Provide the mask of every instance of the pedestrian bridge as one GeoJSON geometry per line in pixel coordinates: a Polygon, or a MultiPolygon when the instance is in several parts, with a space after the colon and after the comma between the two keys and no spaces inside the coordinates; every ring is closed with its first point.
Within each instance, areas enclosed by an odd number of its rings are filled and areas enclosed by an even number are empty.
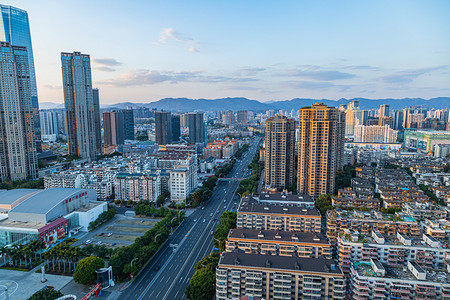
{"type": "Polygon", "coordinates": [[[218,178],[218,181],[240,181],[244,179],[248,179],[246,178],[218,178]]]}

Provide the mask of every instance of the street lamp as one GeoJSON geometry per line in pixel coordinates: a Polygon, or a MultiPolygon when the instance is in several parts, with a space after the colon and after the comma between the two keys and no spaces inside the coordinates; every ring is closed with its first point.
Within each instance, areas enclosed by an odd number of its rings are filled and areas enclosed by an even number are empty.
{"type": "Polygon", "coordinates": [[[159,233],[159,234],[155,236],[154,241],[156,244],[156,238],[162,234],[163,233],[159,233]]]}
{"type": "Polygon", "coordinates": [[[132,259],[132,260],[130,264],[131,273],[130,274],[132,280],[133,278],[132,272],[133,268],[132,270],[133,261],[137,260],[139,258],[136,258],[132,259]]]}

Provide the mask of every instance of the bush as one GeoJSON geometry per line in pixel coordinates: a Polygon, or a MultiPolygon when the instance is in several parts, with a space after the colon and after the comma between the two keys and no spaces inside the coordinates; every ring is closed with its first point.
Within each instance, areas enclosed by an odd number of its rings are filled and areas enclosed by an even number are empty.
{"type": "Polygon", "coordinates": [[[315,203],[316,208],[319,210],[323,218],[326,215],[327,210],[333,209],[332,203],[331,200],[331,196],[328,194],[321,194],[317,199],[315,203]]]}
{"type": "Polygon", "coordinates": [[[222,251],[225,251],[225,242],[227,238],[228,234],[230,230],[236,228],[237,217],[237,213],[236,212],[226,211],[221,216],[219,221],[215,232],[214,233],[214,246],[218,248],[222,251]]]}
{"type": "Polygon", "coordinates": [[[89,256],[79,261],[76,267],[73,275],[74,281],[80,284],[87,285],[93,283],[96,279],[96,273],[95,273],[98,269],[103,268],[105,264],[103,259],[95,256],[89,256]]]}
{"type": "Polygon", "coordinates": [[[61,292],[53,289],[53,288],[46,287],[36,292],[31,296],[27,299],[30,300],[53,300],[58,298],[64,296],[61,292]]]}
{"type": "Polygon", "coordinates": [[[196,271],[191,279],[189,284],[186,289],[185,293],[186,297],[190,300],[197,300],[210,299],[213,297],[215,290],[215,269],[218,264],[220,257],[218,253],[213,253],[209,256],[205,257],[197,263],[196,268],[195,266],[196,271]]]}

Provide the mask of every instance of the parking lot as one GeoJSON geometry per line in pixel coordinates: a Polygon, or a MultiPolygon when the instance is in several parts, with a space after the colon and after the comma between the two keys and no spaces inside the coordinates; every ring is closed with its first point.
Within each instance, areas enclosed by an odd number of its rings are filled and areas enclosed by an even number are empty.
{"type": "Polygon", "coordinates": [[[74,238],[80,239],[74,245],[84,245],[88,240],[90,244],[103,244],[109,247],[117,247],[132,244],[136,238],[142,236],[145,232],[153,227],[160,219],[150,218],[140,218],[122,215],[123,214],[117,214],[113,219],[100,226],[100,227],[90,232],[77,234],[74,238]]]}

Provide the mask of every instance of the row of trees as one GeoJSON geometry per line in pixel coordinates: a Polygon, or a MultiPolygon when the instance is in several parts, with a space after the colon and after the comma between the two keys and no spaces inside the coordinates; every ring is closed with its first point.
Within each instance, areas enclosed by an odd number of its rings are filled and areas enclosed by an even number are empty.
{"type": "Polygon", "coordinates": [[[168,191],[164,191],[164,192],[160,194],[157,198],[156,203],[157,206],[161,206],[164,205],[164,204],[166,200],[170,195],[170,192],[168,191]]]}
{"type": "Polygon", "coordinates": [[[4,261],[8,266],[13,267],[23,268],[30,269],[36,264],[42,260],[42,251],[46,246],[44,242],[40,240],[33,240],[27,244],[14,244],[10,246],[6,246],[0,247],[0,255],[3,257],[4,261]]]}
{"type": "Polygon", "coordinates": [[[185,291],[186,299],[193,300],[199,300],[210,299],[214,296],[215,290],[215,269],[218,264],[220,257],[219,253],[213,253],[210,255],[205,257],[198,262],[195,267],[195,272],[188,285],[185,291]]]}
{"type": "Polygon", "coordinates": [[[241,158],[244,152],[248,150],[249,146],[249,144],[245,144],[240,148],[238,150],[234,155],[234,157],[238,158],[239,159],[241,158]]]}
{"type": "Polygon", "coordinates": [[[171,213],[171,210],[167,208],[163,207],[159,208],[158,210],[153,203],[148,203],[150,204],[139,204],[135,206],[135,211],[136,215],[141,215],[157,217],[164,217],[171,213]]]}
{"type": "Polygon", "coordinates": [[[110,206],[107,211],[101,213],[98,218],[94,221],[90,222],[88,229],[91,230],[92,230],[98,227],[102,224],[111,219],[115,216],[116,212],[115,208],[111,206],[110,206]]]}
{"type": "Polygon", "coordinates": [[[177,227],[184,220],[184,212],[178,213],[175,211],[169,210],[165,217],[160,221],[151,229],[146,232],[143,236],[137,238],[133,244],[128,246],[117,248],[114,251],[109,261],[109,265],[113,267],[113,273],[117,276],[119,280],[125,280],[129,275],[135,276],[155,253],[159,248],[167,239],[172,229],[177,227]]]}
{"type": "Polygon", "coordinates": [[[227,238],[228,234],[230,230],[236,228],[237,217],[237,213],[235,212],[229,211],[225,211],[221,216],[219,221],[215,232],[214,233],[214,246],[218,248],[222,251],[225,251],[225,242],[227,238]]]}
{"type": "Polygon", "coordinates": [[[248,168],[252,170],[252,174],[250,178],[242,180],[241,181],[236,191],[236,194],[241,196],[242,197],[246,196],[247,195],[257,193],[257,191],[261,174],[262,168],[263,167],[259,164],[260,156],[260,151],[257,151],[251,162],[248,166],[248,168]]]}
{"type": "Polygon", "coordinates": [[[4,189],[8,190],[13,189],[23,188],[36,189],[43,189],[44,187],[44,180],[45,179],[42,178],[35,180],[29,180],[25,179],[23,180],[11,181],[10,179],[6,179],[2,182],[0,184],[0,190],[4,189]]]}

